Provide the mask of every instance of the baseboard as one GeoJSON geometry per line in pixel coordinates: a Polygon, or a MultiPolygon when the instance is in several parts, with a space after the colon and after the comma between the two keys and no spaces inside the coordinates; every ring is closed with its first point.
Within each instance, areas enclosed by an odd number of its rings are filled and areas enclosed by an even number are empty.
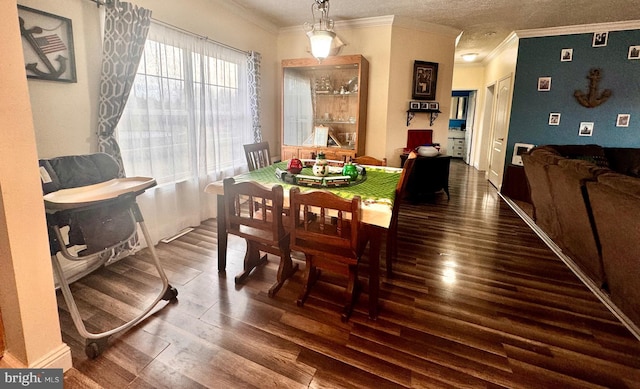
{"type": "Polygon", "coordinates": [[[563,253],[561,248],[530,218],[528,214],[521,209],[517,204],[507,197],[498,192],[500,196],[543,241],[570,269],[589,289],[640,342],[640,328],[625,315],[611,300],[608,294],[605,292],[588,277],[570,257],[563,253]]]}
{"type": "Polygon", "coordinates": [[[14,368],[18,369],[31,368],[61,368],[66,371],[72,368],[72,360],[71,351],[69,347],[66,343],[62,343],[59,347],[51,351],[38,360],[31,363],[27,366],[20,360],[16,358],[6,349],[0,365],[2,368],[14,368]]]}
{"type": "Polygon", "coordinates": [[[182,230],[176,234],[170,237],[166,238],[160,240],[160,242],[165,243],[169,243],[176,239],[177,239],[193,231],[195,229],[190,227],[189,227],[182,230]]]}

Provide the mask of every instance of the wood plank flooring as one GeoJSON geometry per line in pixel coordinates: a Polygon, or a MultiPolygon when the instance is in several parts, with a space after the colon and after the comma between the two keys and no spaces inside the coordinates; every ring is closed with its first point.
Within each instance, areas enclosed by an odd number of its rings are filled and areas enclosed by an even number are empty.
{"type": "MultiPolygon", "coordinates": [[[[631,334],[500,198],[481,173],[456,160],[451,166],[450,201],[442,192],[419,204],[403,204],[399,220],[399,251],[393,279],[381,279],[380,317],[374,322],[367,318],[368,295],[363,292],[348,324],[340,322],[340,306],[331,302],[340,292],[344,280],[323,274],[304,307],[296,307],[295,300],[301,289],[301,270],[272,299],[266,294],[276,275],[278,259],[273,257],[241,286],[235,286],[233,277],[241,268],[245,242],[230,236],[227,274],[217,274],[215,220],[206,221],[194,231],[168,244],[158,244],[157,250],[173,286],[179,290],[178,299],[135,328],[112,339],[104,354],[91,361],[84,355],[84,340],[78,335],[60,295],[58,300],[63,339],[72,349],[74,368],[66,374],[65,388],[517,388],[640,388],[640,343],[631,334]]],[[[146,249],[71,285],[89,330],[105,330],[128,320],[160,289],[146,249]]],[[[359,276],[366,283],[366,257],[359,276]]]]}

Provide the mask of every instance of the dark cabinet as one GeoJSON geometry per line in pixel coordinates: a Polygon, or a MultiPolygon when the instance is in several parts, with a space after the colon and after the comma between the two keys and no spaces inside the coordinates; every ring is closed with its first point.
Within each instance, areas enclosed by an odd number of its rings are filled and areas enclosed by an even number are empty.
{"type": "Polygon", "coordinates": [[[515,200],[523,201],[529,203],[531,203],[530,193],[528,183],[523,166],[512,164],[508,164],[501,189],[501,193],[505,196],[515,200]]]}

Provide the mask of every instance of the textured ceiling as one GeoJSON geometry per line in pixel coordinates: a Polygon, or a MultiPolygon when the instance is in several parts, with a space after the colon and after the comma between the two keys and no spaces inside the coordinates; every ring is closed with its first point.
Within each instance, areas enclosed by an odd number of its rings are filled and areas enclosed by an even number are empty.
{"type": "MultiPolygon", "coordinates": [[[[456,50],[457,56],[464,53],[475,52],[480,54],[480,59],[488,54],[504,40],[512,31],[608,22],[640,20],[640,7],[637,0],[534,0],[530,1],[510,0],[331,0],[329,16],[336,22],[346,20],[380,16],[395,15],[462,30],[463,34],[456,50]]],[[[311,6],[314,0],[226,0],[279,27],[299,26],[311,20],[311,6]]]]}

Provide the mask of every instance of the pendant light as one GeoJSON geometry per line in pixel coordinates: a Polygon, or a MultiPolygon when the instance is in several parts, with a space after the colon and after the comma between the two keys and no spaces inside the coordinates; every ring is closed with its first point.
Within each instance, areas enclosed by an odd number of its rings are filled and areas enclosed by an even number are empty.
{"type": "Polygon", "coordinates": [[[305,27],[310,43],[312,55],[320,61],[329,56],[331,50],[333,39],[337,36],[333,30],[334,22],[328,17],[329,7],[329,0],[314,0],[312,7],[312,11],[313,23],[305,22],[305,27]]]}

